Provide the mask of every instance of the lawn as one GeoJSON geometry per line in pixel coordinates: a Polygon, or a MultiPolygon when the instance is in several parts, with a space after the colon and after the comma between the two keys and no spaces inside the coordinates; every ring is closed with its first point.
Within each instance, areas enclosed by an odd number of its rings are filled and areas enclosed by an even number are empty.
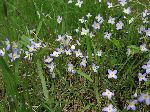
{"type": "Polygon", "coordinates": [[[125,112],[129,111],[142,112],[149,112],[150,104],[150,0],[0,0],[0,112],[125,112]]]}

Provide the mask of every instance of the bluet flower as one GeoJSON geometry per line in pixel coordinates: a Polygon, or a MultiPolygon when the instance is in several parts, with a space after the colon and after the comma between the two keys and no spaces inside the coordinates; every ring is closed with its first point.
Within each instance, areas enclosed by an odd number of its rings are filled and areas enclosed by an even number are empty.
{"type": "Polygon", "coordinates": [[[127,105],[127,110],[131,110],[129,109],[134,110],[136,110],[135,104],[137,103],[137,100],[132,100],[134,101],[130,100],[128,107],[127,105]]]}
{"type": "Polygon", "coordinates": [[[107,112],[117,112],[117,109],[113,107],[112,103],[111,105],[110,103],[108,107],[104,107],[102,110],[102,111],[107,112]]]}
{"type": "Polygon", "coordinates": [[[108,69],[108,74],[109,72],[108,78],[112,78],[117,79],[117,75],[115,74],[117,74],[117,70],[111,71],[113,70],[108,69]]]}
{"type": "Polygon", "coordinates": [[[146,105],[150,105],[150,95],[148,93],[144,94],[146,93],[142,93],[139,98],[138,101],[140,102],[144,102],[145,100],[146,104],[146,105]]]}
{"type": "Polygon", "coordinates": [[[102,93],[102,96],[107,96],[110,101],[112,98],[113,95],[114,97],[114,93],[107,89],[106,90],[106,91],[102,93]]]}
{"type": "Polygon", "coordinates": [[[116,29],[119,30],[121,30],[124,25],[125,24],[121,21],[119,21],[116,25],[116,29]]]}
{"type": "Polygon", "coordinates": [[[115,24],[115,18],[112,18],[110,15],[108,22],[108,23],[113,24],[115,24]]]}
{"type": "Polygon", "coordinates": [[[74,68],[73,64],[69,63],[68,66],[68,72],[70,72],[74,74],[77,72],[75,71],[74,68]]]}
{"type": "Polygon", "coordinates": [[[144,69],[145,69],[147,74],[150,73],[150,59],[145,66],[144,64],[142,67],[144,69]]]}
{"type": "Polygon", "coordinates": [[[2,56],[2,58],[5,54],[5,49],[3,48],[4,49],[0,49],[0,56],[2,56]]]}

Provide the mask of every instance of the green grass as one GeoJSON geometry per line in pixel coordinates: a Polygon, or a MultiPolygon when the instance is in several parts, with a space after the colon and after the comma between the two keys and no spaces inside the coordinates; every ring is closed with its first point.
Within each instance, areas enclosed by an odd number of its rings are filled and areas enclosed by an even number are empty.
{"type": "MultiPolygon", "coordinates": [[[[150,89],[149,76],[147,75],[149,81],[140,83],[138,80],[138,72],[144,73],[144,70],[140,68],[150,59],[150,38],[139,39],[145,36],[145,34],[140,35],[137,30],[142,24],[147,28],[150,28],[150,23],[143,24],[140,13],[141,13],[146,9],[150,10],[150,5],[149,0],[139,0],[139,2],[134,0],[126,5],[126,7],[131,7],[132,13],[124,18],[123,7],[117,5],[118,4],[117,0],[109,0],[118,6],[111,9],[107,8],[107,4],[106,0],[102,0],[102,3],[98,3],[97,0],[85,0],[81,8],[75,6],[75,3],[69,5],[66,0],[0,0],[0,41],[4,41],[7,36],[11,42],[15,41],[18,45],[18,47],[27,50],[27,46],[29,43],[29,38],[33,38],[37,42],[41,41],[46,44],[46,47],[34,53],[32,61],[25,60],[23,53],[19,59],[12,62],[9,61],[8,55],[10,51],[6,52],[6,56],[2,57],[0,55],[0,112],[99,112],[110,103],[120,112],[126,112],[125,106],[128,105],[128,100],[133,99],[132,96],[137,90],[138,96],[142,93],[149,93],[150,89]],[[73,37],[71,44],[77,43],[75,41],[80,39],[81,46],[77,46],[76,48],[81,50],[84,56],[88,55],[88,67],[79,67],[81,59],[74,56],[66,56],[62,55],[54,59],[56,65],[55,72],[56,75],[54,79],[43,62],[44,57],[51,53],[60,46],[60,43],[55,41],[58,35],[63,35],[67,33],[73,37]],[[95,19],[99,12],[105,21],[102,24],[100,29],[96,33],[91,26],[95,19]],[[115,25],[111,25],[107,23],[109,16],[116,17],[116,23],[121,20],[124,22],[124,26],[122,30],[117,31],[115,25]],[[82,27],[91,29],[89,30],[95,33],[95,37],[91,38],[88,36],[81,36],[80,33],[75,33],[74,29],[78,28],[79,26],[80,32],[82,27]],[[106,78],[108,74],[107,69],[118,70],[117,77],[119,78],[116,80],[106,78]],[[110,102],[106,97],[102,97],[102,93],[107,89],[114,92],[115,94],[110,102]],[[86,24],[82,24],[78,21],[84,16],[84,18],[89,13],[93,14],[86,24]],[[75,74],[68,73],[68,63],[72,63],[77,73],[75,74]],[[141,53],[139,46],[144,43],[147,45],[148,52],[141,53]],[[111,40],[104,39],[104,32],[112,32],[111,40]],[[92,62],[99,66],[98,73],[94,73],[92,69],[92,62]],[[56,20],[58,15],[62,16],[62,21],[59,25],[56,20]],[[101,57],[96,56],[96,52],[100,50],[104,51],[101,57]],[[131,56],[126,56],[127,48],[130,48],[132,52],[131,56]],[[127,22],[131,17],[135,18],[133,23],[129,24],[127,22]],[[32,30],[35,29],[34,33],[30,34],[30,30],[32,30]],[[95,54],[93,57],[91,53],[95,54]]],[[[138,103],[136,112],[148,112],[148,106],[143,103],[138,103]]],[[[1,43],[0,43],[0,50],[5,46],[1,43]]]]}

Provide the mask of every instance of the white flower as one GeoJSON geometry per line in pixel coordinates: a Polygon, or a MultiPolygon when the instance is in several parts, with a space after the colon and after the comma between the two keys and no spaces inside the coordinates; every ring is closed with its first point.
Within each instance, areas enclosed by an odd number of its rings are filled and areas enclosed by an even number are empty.
{"type": "Polygon", "coordinates": [[[126,53],[128,57],[129,55],[130,57],[131,51],[131,50],[132,49],[128,48],[126,53]]]}
{"type": "Polygon", "coordinates": [[[3,49],[0,49],[0,56],[2,56],[2,58],[5,54],[5,49],[1,50],[3,49]]]}
{"type": "Polygon", "coordinates": [[[80,45],[82,44],[78,41],[80,40],[76,40],[77,45],[81,46],[80,45]]]}
{"type": "Polygon", "coordinates": [[[95,37],[95,36],[91,31],[89,35],[91,39],[92,38],[95,37]]]}
{"type": "Polygon", "coordinates": [[[127,14],[130,14],[131,12],[131,8],[129,7],[126,9],[124,8],[123,12],[127,14]]]}
{"type": "Polygon", "coordinates": [[[87,35],[89,33],[89,29],[85,30],[87,29],[82,28],[81,35],[87,35]]]}
{"type": "Polygon", "coordinates": [[[75,32],[78,33],[79,31],[79,26],[76,30],[75,28],[75,32]]]}
{"type": "Polygon", "coordinates": [[[71,48],[73,50],[75,50],[75,45],[72,45],[71,48]]]}
{"type": "Polygon", "coordinates": [[[98,56],[102,56],[102,50],[99,51],[98,50],[96,55],[98,56]]]}
{"type": "Polygon", "coordinates": [[[92,68],[95,73],[99,72],[96,70],[100,67],[95,65],[95,64],[92,64],[92,68]]]}
{"type": "Polygon", "coordinates": [[[134,20],[133,16],[129,21],[129,24],[131,24],[134,20]]]}
{"type": "Polygon", "coordinates": [[[69,50],[65,50],[66,55],[71,55],[72,53],[70,49],[69,50]]]}
{"type": "Polygon", "coordinates": [[[57,16],[57,22],[60,24],[62,20],[62,17],[61,16],[57,16]]]}
{"type": "Polygon", "coordinates": [[[57,37],[56,41],[62,41],[64,38],[64,36],[58,35],[58,39],[57,37]]]}
{"type": "Polygon", "coordinates": [[[86,15],[88,19],[89,18],[93,16],[89,13],[86,15]]]}
{"type": "Polygon", "coordinates": [[[108,22],[108,23],[113,24],[115,23],[115,18],[112,18],[110,15],[108,22]]]}
{"type": "Polygon", "coordinates": [[[31,51],[31,53],[27,51],[25,51],[25,55],[26,54],[24,58],[30,60],[32,60],[32,57],[33,53],[31,51]]]}
{"type": "Polygon", "coordinates": [[[83,3],[83,1],[77,0],[77,3],[75,5],[79,7],[81,7],[81,6],[83,3]]]}
{"type": "Polygon", "coordinates": [[[76,57],[83,57],[82,53],[80,49],[77,50],[79,51],[74,51],[76,55],[76,57]]]}
{"type": "Polygon", "coordinates": [[[70,4],[74,1],[70,0],[68,2],[68,4],[70,4]]]}
{"type": "Polygon", "coordinates": [[[123,6],[128,3],[125,1],[127,0],[118,0],[121,5],[123,6]]]}
{"type": "Polygon", "coordinates": [[[80,64],[80,66],[84,66],[85,67],[87,63],[86,58],[83,58],[80,64]]]}
{"type": "Polygon", "coordinates": [[[146,48],[146,44],[142,44],[141,46],[140,44],[140,48],[142,52],[145,52],[149,50],[146,48]]]}
{"type": "Polygon", "coordinates": [[[51,54],[50,55],[50,56],[57,57],[59,57],[60,53],[56,51],[55,51],[51,54]]]}
{"type": "Polygon", "coordinates": [[[99,15],[94,18],[98,21],[96,22],[102,23],[103,21],[103,17],[100,16],[100,14],[97,14],[99,15]]]}
{"type": "Polygon", "coordinates": [[[83,16],[82,18],[78,20],[82,23],[86,22],[85,21],[84,17],[83,16]]]}

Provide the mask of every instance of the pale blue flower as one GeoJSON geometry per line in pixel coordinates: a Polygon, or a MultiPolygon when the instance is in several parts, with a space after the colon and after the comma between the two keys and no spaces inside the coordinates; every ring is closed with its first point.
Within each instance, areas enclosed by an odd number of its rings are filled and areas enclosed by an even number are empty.
{"type": "Polygon", "coordinates": [[[0,56],[2,56],[2,58],[5,54],[5,49],[0,49],[0,56]]]}
{"type": "Polygon", "coordinates": [[[117,79],[117,75],[115,74],[117,74],[117,70],[111,71],[113,70],[108,69],[108,73],[109,73],[108,77],[109,79],[112,78],[117,79]]]}
{"type": "Polygon", "coordinates": [[[98,29],[100,29],[100,23],[98,23],[94,21],[94,24],[92,26],[95,30],[98,29]]]}
{"type": "Polygon", "coordinates": [[[18,49],[13,49],[12,53],[8,54],[9,58],[10,56],[11,62],[12,62],[16,60],[16,59],[20,57],[20,55],[18,53],[18,49]]]}
{"type": "Polygon", "coordinates": [[[56,48],[56,52],[57,51],[61,54],[62,54],[66,51],[62,50],[65,48],[62,46],[59,47],[61,48],[56,48]]]}
{"type": "Polygon", "coordinates": [[[36,51],[36,50],[34,45],[29,46],[31,45],[27,45],[27,49],[28,47],[29,52],[33,52],[36,51]]]}
{"type": "Polygon", "coordinates": [[[53,60],[54,59],[49,56],[47,56],[47,58],[43,61],[46,63],[51,63],[53,60]]]}
{"type": "Polygon", "coordinates": [[[139,98],[138,101],[140,102],[144,102],[145,100],[146,104],[146,105],[150,105],[150,95],[148,93],[144,94],[146,93],[142,93],[139,98]]]}
{"type": "Polygon", "coordinates": [[[75,71],[74,68],[73,64],[69,63],[68,66],[68,72],[70,72],[74,74],[77,72],[75,71]]]}
{"type": "Polygon", "coordinates": [[[101,24],[103,21],[103,17],[99,16],[101,15],[99,13],[95,18],[97,21],[98,22],[101,24]]]}
{"type": "Polygon", "coordinates": [[[137,100],[132,100],[134,101],[130,100],[128,107],[127,105],[127,110],[131,110],[129,109],[134,110],[136,110],[135,104],[137,103],[137,100]]]}
{"type": "Polygon", "coordinates": [[[51,63],[46,65],[49,69],[50,73],[53,73],[54,69],[56,65],[55,66],[54,62],[51,63]]]}
{"type": "Polygon", "coordinates": [[[8,38],[7,37],[5,42],[6,46],[6,50],[7,52],[10,48],[11,47],[10,42],[8,38]]]}
{"type": "Polygon", "coordinates": [[[110,15],[108,22],[108,23],[113,24],[115,24],[115,18],[112,18],[110,15]]]}
{"type": "Polygon", "coordinates": [[[143,81],[147,81],[146,75],[148,75],[146,73],[142,74],[143,73],[139,73],[138,76],[140,82],[143,81]]]}
{"type": "Polygon", "coordinates": [[[117,112],[117,109],[113,107],[112,103],[111,105],[110,103],[108,107],[104,107],[102,110],[102,111],[107,112],[117,112]]]}
{"type": "Polygon", "coordinates": [[[147,74],[149,74],[150,72],[150,59],[145,66],[144,64],[142,67],[144,69],[145,69],[147,74]]]}
{"type": "Polygon", "coordinates": [[[121,30],[123,28],[124,24],[122,21],[119,21],[116,25],[116,29],[119,30],[121,30]]]}
{"type": "Polygon", "coordinates": [[[112,33],[105,32],[104,35],[105,40],[106,38],[110,40],[110,38],[112,34],[112,33]]]}
{"type": "Polygon", "coordinates": [[[145,29],[146,35],[146,36],[150,36],[150,29],[149,27],[146,31],[145,29]]]}
{"type": "Polygon", "coordinates": [[[114,93],[107,89],[106,90],[106,91],[102,93],[102,96],[107,96],[110,101],[112,98],[113,95],[114,97],[114,93]]]}
{"type": "Polygon", "coordinates": [[[114,7],[113,6],[111,2],[107,2],[108,8],[114,7]]]}

